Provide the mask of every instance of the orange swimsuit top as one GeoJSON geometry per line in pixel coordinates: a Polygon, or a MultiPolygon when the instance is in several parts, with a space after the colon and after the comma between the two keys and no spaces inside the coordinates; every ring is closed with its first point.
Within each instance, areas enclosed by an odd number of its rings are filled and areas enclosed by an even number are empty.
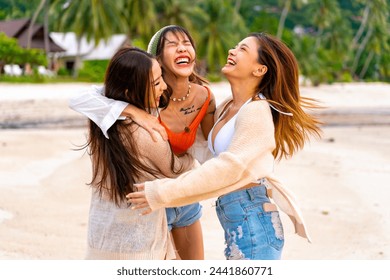
{"type": "Polygon", "coordinates": [[[202,106],[199,112],[191,124],[187,127],[190,130],[179,132],[174,132],[169,129],[161,119],[159,116],[160,123],[164,126],[167,132],[168,136],[173,152],[177,155],[179,155],[187,151],[193,144],[195,140],[198,127],[200,123],[203,119],[207,111],[209,104],[211,96],[209,89],[205,87],[208,92],[208,97],[202,106]]]}

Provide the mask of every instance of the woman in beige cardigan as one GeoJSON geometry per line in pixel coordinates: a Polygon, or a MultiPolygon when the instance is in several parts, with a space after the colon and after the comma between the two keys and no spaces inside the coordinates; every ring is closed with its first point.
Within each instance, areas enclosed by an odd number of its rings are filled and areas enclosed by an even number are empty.
{"type": "Polygon", "coordinates": [[[139,191],[131,193],[127,196],[134,209],[146,208],[142,214],[148,214],[160,208],[182,205],[218,196],[216,203],[217,215],[225,233],[226,250],[225,255],[227,259],[280,259],[284,242],[283,230],[277,206],[289,216],[294,224],[297,234],[310,240],[302,216],[291,193],[273,175],[274,161],[285,157],[289,157],[304,146],[310,135],[320,136],[320,122],[304,111],[304,108],[316,108],[314,100],[299,96],[298,67],[295,57],[285,44],[273,37],[262,33],[253,33],[244,39],[234,48],[229,51],[227,62],[222,71],[231,85],[232,97],[221,104],[215,115],[215,124],[208,137],[209,148],[216,156],[195,169],[185,173],[175,179],[160,179],[136,185],[139,191]]]}
{"type": "MultiPolygon", "coordinates": [[[[91,199],[88,226],[88,234],[87,259],[121,259],[154,260],[172,259],[176,258],[173,241],[168,227],[165,209],[161,208],[146,217],[141,217],[137,211],[132,211],[124,196],[135,189],[133,183],[158,178],[168,177],[172,178],[192,168],[196,163],[192,157],[186,154],[179,158],[174,155],[168,142],[159,137],[154,141],[148,132],[130,119],[122,119],[115,122],[107,133],[107,138],[98,126],[93,122],[89,121],[89,134],[86,146],[92,162],[91,199]]],[[[112,58],[107,68],[104,85],[104,95],[110,98],[126,102],[151,114],[157,114],[161,96],[167,87],[163,79],[160,65],[153,56],[139,49],[126,47],[119,50],[112,58]]]]}

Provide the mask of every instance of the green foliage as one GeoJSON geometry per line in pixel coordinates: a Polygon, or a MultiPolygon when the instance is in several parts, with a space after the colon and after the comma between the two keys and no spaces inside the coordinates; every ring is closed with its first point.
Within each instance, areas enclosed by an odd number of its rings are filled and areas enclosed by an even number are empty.
{"type": "Polygon", "coordinates": [[[207,72],[218,72],[226,62],[227,53],[230,48],[239,42],[248,32],[248,30],[242,17],[232,5],[231,0],[204,0],[199,2],[199,6],[193,8],[193,12],[194,20],[199,32],[198,36],[194,36],[197,42],[199,58],[205,60],[207,64],[207,72]]]}
{"type": "Polygon", "coordinates": [[[119,16],[122,12],[123,5],[123,1],[118,1],[102,0],[98,1],[92,0],[74,1],[54,0],[51,3],[51,13],[57,12],[55,11],[59,4],[62,8],[59,15],[57,15],[57,29],[63,32],[70,31],[75,32],[78,37],[85,36],[89,42],[93,39],[96,45],[102,40],[107,40],[115,31],[119,31],[125,23],[124,18],[119,16]]]}
{"type": "Polygon", "coordinates": [[[0,82],[15,83],[43,83],[51,81],[51,78],[40,75],[35,71],[33,71],[35,72],[31,75],[14,76],[2,75],[0,77],[0,82]]]}
{"type": "Polygon", "coordinates": [[[34,11],[34,10],[38,5],[40,1],[41,0],[28,0],[30,1],[22,0],[0,0],[0,20],[5,20],[31,17],[34,11]]]}
{"type": "Polygon", "coordinates": [[[384,53],[378,58],[378,62],[375,66],[376,70],[378,71],[378,75],[379,75],[378,79],[390,82],[390,53],[386,52],[387,53],[384,53]]]}
{"type": "MultiPolygon", "coordinates": [[[[220,67],[225,63],[228,49],[233,46],[249,32],[265,32],[276,36],[278,30],[283,30],[281,37],[296,55],[303,75],[317,84],[360,79],[390,81],[390,32],[389,14],[390,10],[390,0],[306,0],[286,0],[282,1],[268,0],[157,0],[153,1],[135,0],[102,1],[88,0],[79,1],[57,0],[50,0],[50,29],[60,32],[72,31],[96,42],[118,33],[126,33],[131,43],[145,49],[151,35],[158,29],[167,24],[177,24],[186,27],[195,39],[197,47],[197,57],[203,67],[201,72],[207,71],[211,80],[218,79],[220,67]],[[296,27],[300,27],[301,33],[294,32],[296,27]]],[[[0,19],[13,19],[31,17],[42,0],[0,0],[0,19]]],[[[28,55],[7,44],[0,46],[0,52],[11,47],[13,55],[3,59],[14,63],[27,62],[45,64],[32,58],[33,54],[28,55]]],[[[101,69],[91,70],[99,66],[87,63],[81,71],[83,79],[103,80],[104,73],[101,69]]],[[[45,11],[39,15],[37,21],[42,22],[45,11]]]]}
{"type": "Polygon", "coordinates": [[[0,34],[0,61],[4,64],[14,64],[19,62],[17,61],[16,61],[19,57],[23,50],[22,49],[18,44],[16,39],[10,38],[6,36],[2,31],[0,34]]]}
{"type": "Polygon", "coordinates": [[[219,72],[217,73],[213,72],[215,73],[210,72],[208,74],[207,72],[206,79],[210,82],[218,82],[222,81],[223,78],[219,72]]]}
{"type": "Polygon", "coordinates": [[[22,65],[28,63],[32,65],[40,65],[47,66],[47,60],[45,55],[43,51],[38,49],[25,49],[19,46],[16,39],[7,37],[3,32],[0,32],[0,61],[2,65],[7,64],[17,64],[22,65]]]}
{"type": "Polygon", "coordinates": [[[84,61],[82,67],[79,72],[79,78],[84,80],[88,80],[88,81],[101,83],[105,80],[104,79],[105,72],[109,62],[108,60],[92,60],[88,61],[84,61]]]}
{"type": "Polygon", "coordinates": [[[344,83],[348,83],[353,81],[353,79],[351,75],[348,71],[344,71],[343,73],[342,71],[339,77],[338,81],[344,83]]]}
{"type": "Polygon", "coordinates": [[[23,53],[22,60],[22,64],[26,63],[30,63],[32,65],[41,65],[46,67],[47,65],[47,59],[45,54],[43,50],[39,49],[28,49],[27,51],[25,48],[23,53]]]}
{"type": "Polygon", "coordinates": [[[132,46],[137,47],[141,49],[146,50],[147,48],[147,46],[149,42],[149,40],[145,40],[142,38],[137,38],[132,41],[132,46]]]}
{"type": "Polygon", "coordinates": [[[57,71],[57,75],[60,76],[71,76],[72,72],[71,74],[71,71],[63,67],[61,68],[57,71]]]}
{"type": "Polygon", "coordinates": [[[81,77],[75,78],[70,75],[66,75],[62,76],[58,75],[53,77],[51,77],[40,75],[35,71],[32,75],[15,76],[11,76],[5,75],[0,76],[0,82],[13,83],[18,83],[16,84],[25,83],[27,84],[32,83],[51,83],[49,84],[56,83],[79,83],[77,82],[84,83],[101,83],[98,81],[94,81],[86,77],[80,78],[81,77]]]}
{"type": "Polygon", "coordinates": [[[265,32],[269,34],[276,34],[278,26],[278,18],[271,14],[266,12],[267,11],[261,11],[250,26],[249,27],[250,31],[253,32],[265,32]]]}

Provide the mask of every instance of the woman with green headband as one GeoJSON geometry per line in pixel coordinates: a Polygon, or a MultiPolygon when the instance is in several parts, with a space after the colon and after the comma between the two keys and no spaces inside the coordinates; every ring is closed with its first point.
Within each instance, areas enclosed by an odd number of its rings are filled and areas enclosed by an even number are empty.
{"type": "MultiPolygon", "coordinates": [[[[87,142],[83,147],[91,158],[92,168],[92,177],[90,182],[91,198],[88,218],[86,259],[99,260],[157,260],[176,259],[175,247],[173,243],[171,234],[168,230],[166,212],[164,208],[145,218],[135,211],[131,211],[131,205],[126,202],[125,195],[130,192],[135,191],[133,184],[142,180],[151,180],[156,178],[177,177],[180,173],[190,170],[196,163],[192,156],[175,157],[172,152],[169,144],[160,137],[157,142],[153,141],[148,132],[130,119],[116,121],[108,132],[109,140],[105,137],[99,127],[90,120],[89,125],[87,142]],[[159,160],[166,157],[168,160],[159,160]]],[[[104,82],[105,88],[105,96],[125,101],[150,114],[156,114],[160,99],[166,87],[158,61],[150,54],[137,48],[125,47],[118,50],[114,55],[107,68],[104,82]]]]}
{"type": "MultiPolygon", "coordinates": [[[[118,118],[130,118],[143,127],[156,139],[156,131],[162,135],[164,139],[168,139],[175,154],[179,156],[188,153],[193,154],[201,163],[211,157],[206,140],[213,125],[213,117],[215,109],[215,99],[209,88],[205,86],[206,80],[198,75],[195,70],[196,53],[194,41],[186,29],[175,25],[170,25],[162,28],[153,36],[148,46],[148,52],[155,56],[161,65],[164,79],[167,84],[167,88],[160,100],[160,117],[155,117],[125,102],[109,99],[102,95],[102,88],[96,88],[70,100],[70,107],[75,110],[85,115],[97,124],[101,129],[104,135],[108,138],[108,131],[118,118]]],[[[203,238],[200,221],[201,213],[201,206],[198,202],[185,206],[166,209],[168,226],[171,231],[180,259],[204,259],[203,238]]]]}

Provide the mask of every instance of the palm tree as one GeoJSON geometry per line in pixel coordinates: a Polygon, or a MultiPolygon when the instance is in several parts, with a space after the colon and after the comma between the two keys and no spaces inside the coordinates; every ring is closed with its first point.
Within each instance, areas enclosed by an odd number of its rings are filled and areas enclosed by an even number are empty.
{"type": "Polygon", "coordinates": [[[87,0],[79,1],[71,0],[64,2],[64,0],[54,0],[51,5],[53,9],[60,4],[63,7],[61,13],[59,14],[58,25],[59,30],[69,31],[73,31],[76,35],[78,45],[73,72],[73,76],[77,76],[80,65],[80,52],[81,40],[84,36],[89,43],[92,39],[96,45],[102,40],[106,40],[116,32],[125,28],[126,24],[123,20],[121,13],[123,6],[123,1],[118,1],[102,0],[98,1],[92,0],[87,0]]]}
{"type": "Polygon", "coordinates": [[[319,48],[321,44],[321,40],[326,36],[325,31],[327,31],[331,33],[337,30],[335,22],[342,20],[341,10],[339,4],[337,0],[323,0],[321,1],[315,1],[311,4],[310,9],[312,16],[314,25],[317,27],[317,38],[315,46],[315,50],[319,48]]]}
{"type": "Polygon", "coordinates": [[[286,19],[289,12],[293,5],[299,9],[303,6],[301,5],[307,4],[308,0],[279,0],[279,4],[283,4],[283,8],[279,21],[279,23],[276,37],[280,39],[282,38],[283,31],[285,24],[286,19]]]}
{"type": "Polygon", "coordinates": [[[122,14],[125,20],[126,28],[126,33],[130,42],[136,37],[141,37],[144,41],[148,41],[156,30],[158,25],[155,3],[154,1],[134,0],[125,0],[123,4],[122,10],[123,10],[122,14]]]}
{"type": "Polygon", "coordinates": [[[32,29],[36,21],[38,16],[42,10],[45,5],[47,0],[41,0],[37,8],[34,13],[29,25],[28,29],[27,42],[26,48],[29,49],[30,49],[31,45],[32,35],[32,29]]]}
{"type": "Polygon", "coordinates": [[[199,2],[199,6],[194,7],[192,14],[192,16],[198,31],[199,37],[197,38],[198,52],[200,58],[204,58],[209,72],[214,73],[220,70],[220,67],[226,63],[227,51],[237,43],[248,31],[241,16],[234,8],[231,0],[204,0],[199,2]]]}
{"type": "MultiPolygon", "coordinates": [[[[350,57],[354,52],[358,44],[358,43],[366,29],[369,17],[371,7],[369,6],[371,5],[365,5],[361,19],[360,25],[354,36],[352,41],[350,45],[349,43],[347,55],[345,57],[343,61],[343,69],[347,68],[347,65],[349,61],[350,57]]],[[[358,4],[362,4],[365,3],[365,0],[356,0],[358,4]]]]}
{"type": "Polygon", "coordinates": [[[356,75],[359,65],[360,59],[364,51],[369,52],[366,56],[365,62],[361,64],[363,64],[359,77],[363,77],[365,74],[370,63],[375,56],[380,56],[382,52],[388,52],[390,48],[389,49],[388,41],[390,37],[388,30],[390,26],[388,22],[389,14],[388,1],[384,0],[373,0],[367,2],[365,9],[370,11],[368,14],[367,19],[365,26],[367,29],[365,34],[355,53],[353,63],[351,69],[351,74],[356,75]]]}
{"type": "MultiPolygon", "coordinates": [[[[171,24],[178,25],[185,27],[187,30],[191,31],[195,29],[192,18],[193,5],[188,5],[188,0],[159,0],[156,4],[156,8],[158,16],[158,21],[160,24],[160,26],[169,25],[171,24]]],[[[192,4],[198,4],[195,0],[192,4]]]]}
{"type": "MultiPolygon", "coordinates": [[[[49,44],[49,4],[50,0],[41,0],[36,10],[35,11],[29,24],[27,36],[27,41],[26,48],[29,49],[31,48],[32,34],[32,30],[38,17],[42,10],[44,10],[44,46],[47,59],[48,62],[49,60],[49,51],[50,53],[49,44]]],[[[26,66],[25,68],[27,72],[29,71],[30,67],[31,66],[26,66]]]]}
{"type": "MultiPolygon", "coordinates": [[[[366,5],[364,9],[362,18],[360,26],[355,35],[351,44],[350,43],[350,48],[351,50],[355,48],[363,33],[366,28],[368,21],[369,16],[371,7],[369,6],[371,5],[366,5]]],[[[361,2],[362,2],[362,0],[358,1],[361,2]]]]}

